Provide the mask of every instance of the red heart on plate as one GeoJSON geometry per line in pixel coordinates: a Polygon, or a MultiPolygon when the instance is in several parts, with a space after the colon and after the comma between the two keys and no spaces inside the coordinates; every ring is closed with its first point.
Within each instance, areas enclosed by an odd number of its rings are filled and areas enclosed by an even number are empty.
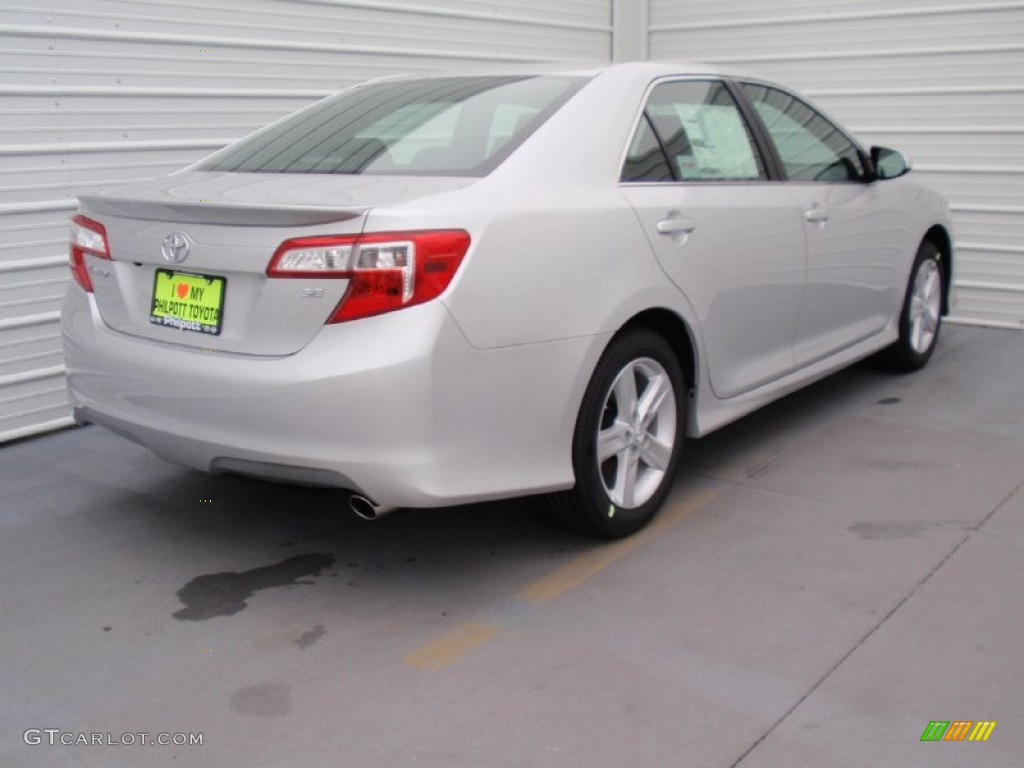
{"type": "Polygon", "coordinates": [[[185,284],[178,284],[176,289],[179,299],[184,299],[188,293],[188,286],[185,284]]]}

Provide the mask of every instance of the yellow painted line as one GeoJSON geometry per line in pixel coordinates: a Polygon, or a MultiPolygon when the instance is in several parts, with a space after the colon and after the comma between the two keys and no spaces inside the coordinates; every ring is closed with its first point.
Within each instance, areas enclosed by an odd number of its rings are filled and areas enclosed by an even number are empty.
{"type": "MultiPolygon", "coordinates": [[[[537,604],[549,602],[589,579],[690,514],[702,507],[721,493],[721,489],[706,489],[690,493],[672,505],[664,508],[650,525],[630,538],[595,548],[571,561],[547,576],[536,581],[517,593],[518,599],[537,604]]],[[[503,628],[491,623],[471,621],[461,624],[441,637],[415,650],[403,657],[403,661],[414,668],[426,671],[438,671],[450,665],[501,633],[503,628]]]]}
{"type": "Polygon", "coordinates": [[[576,558],[552,573],[534,582],[517,593],[519,599],[533,603],[546,603],[581,584],[664,531],[669,527],[706,504],[721,493],[721,489],[705,489],[690,494],[671,506],[664,508],[651,524],[641,531],[626,539],[594,549],[576,558]]]}
{"type": "Polygon", "coordinates": [[[428,671],[437,671],[446,667],[491,639],[501,633],[502,629],[496,625],[477,622],[466,622],[434,641],[406,655],[403,659],[406,663],[415,668],[428,671]]]}

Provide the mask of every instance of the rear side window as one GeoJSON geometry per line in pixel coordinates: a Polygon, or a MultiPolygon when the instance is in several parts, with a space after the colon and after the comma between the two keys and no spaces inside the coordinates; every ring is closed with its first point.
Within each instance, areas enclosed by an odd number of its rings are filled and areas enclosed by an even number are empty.
{"type": "Polygon", "coordinates": [[[721,181],[753,181],[767,178],[764,164],[738,106],[726,87],[720,82],[681,81],[658,84],[652,91],[630,146],[621,177],[621,181],[673,181],[696,182],[721,181]]]}
{"type": "Polygon", "coordinates": [[[668,158],[651,125],[646,112],[642,117],[628,152],[622,175],[622,181],[671,181],[675,180],[668,158]]]}
{"type": "Polygon", "coordinates": [[[556,76],[484,76],[418,79],[370,83],[332,97],[264,131],[247,137],[200,165],[201,170],[234,172],[480,176],[489,173],[583,85],[585,78],[556,76]]]}

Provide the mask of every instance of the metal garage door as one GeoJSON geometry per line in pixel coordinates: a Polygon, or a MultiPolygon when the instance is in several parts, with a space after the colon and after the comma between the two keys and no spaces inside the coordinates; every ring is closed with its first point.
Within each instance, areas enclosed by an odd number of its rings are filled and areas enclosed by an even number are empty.
{"type": "Polygon", "coordinates": [[[779,79],[811,96],[868,143],[899,147],[912,157],[919,179],[945,192],[953,207],[959,251],[955,280],[955,319],[965,322],[1015,328],[1024,328],[1024,1],[948,0],[650,0],[649,48],[651,59],[683,58],[721,63],[779,79]]]}
{"type": "Polygon", "coordinates": [[[368,77],[457,65],[471,67],[490,61],[609,60],[611,41],[611,0],[452,0],[420,3],[331,0],[203,0],[49,0],[0,8],[0,89],[4,115],[0,131],[0,442],[70,423],[57,325],[60,303],[68,278],[66,263],[67,216],[75,209],[75,196],[122,181],[164,174],[281,115],[331,91],[368,77]]]}

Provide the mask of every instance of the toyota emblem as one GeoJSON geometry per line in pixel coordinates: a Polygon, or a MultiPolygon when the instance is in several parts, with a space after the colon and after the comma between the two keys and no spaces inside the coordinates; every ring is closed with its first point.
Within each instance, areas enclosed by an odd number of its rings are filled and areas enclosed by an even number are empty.
{"type": "Polygon", "coordinates": [[[175,264],[183,262],[189,254],[192,242],[188,235],[183,232],[173,232],[164,238],[161,248],[161,252],[164,259],[169,262],[175,264]]]}

